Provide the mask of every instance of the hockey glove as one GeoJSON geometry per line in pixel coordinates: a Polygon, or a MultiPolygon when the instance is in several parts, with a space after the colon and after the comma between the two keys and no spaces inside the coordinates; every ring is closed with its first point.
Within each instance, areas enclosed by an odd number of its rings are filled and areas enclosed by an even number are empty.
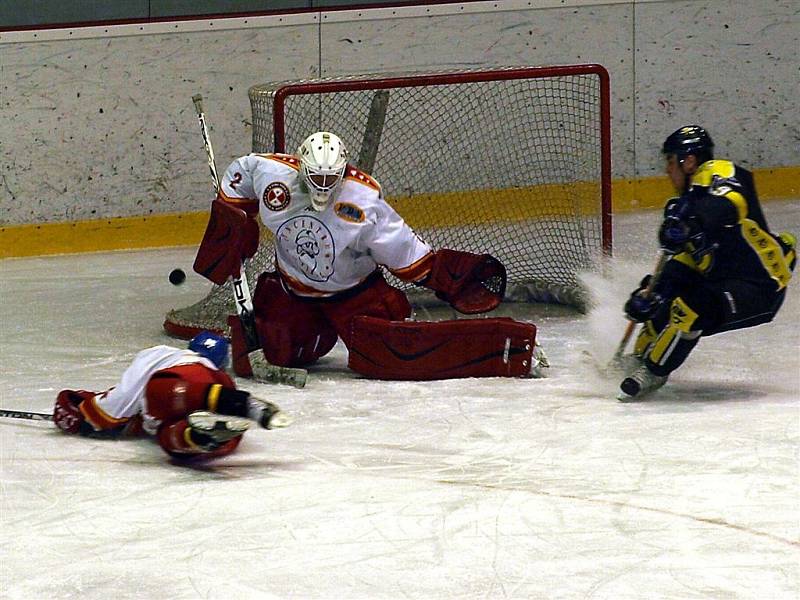
{"type": "Polygon", "coordinates": [[[642,280],[638,288],[632,292],[624,307],[625,314],[634,322],[642,323],[651,320],[666,301],[665,297],[654,291],[647,294],[646,291],[650,283],[652,276],[648,274],[642,280]]]}
{"type": "Polygon", "coordinates": [[[94,396],[94,393],[82,390],[62,390],[58,395],[55,403],[53,415],[53,421],[57,427],[66,433],[88,436],[95,432],[94,428],[87,422],[79,407],[82,401],[90,397],[94,396]]]}
{"type": "Polygon", "coordinates": [[[488,254],[479,254],[448,249],[440,249],[435,254],[434,263],[429,277],[421,284],[435,291],[437,297],[448,303],[455,309],[464,314],[474,314],[491,311],[497,307],[504,298],[507,279],[506,269],[499,260],[488,254]]]}
{"type": "Polygon", "coordinates": [[[689,227],[684,221],[670,217],[663,221],[659,231],[659,242],[662,249],[669,254],[677,254],[682,252],[689,239],[689,227]]]}
{"type": "Polygon", "coordinates": [[[691,217],[686,221],[668,217],[662,224],[659,234],[659,242],[665,253],[673,255],[688,251],[696,262],[700,262],[704,257],[717,249],[718,244],[710,242],[697,220],[691,217]]]}

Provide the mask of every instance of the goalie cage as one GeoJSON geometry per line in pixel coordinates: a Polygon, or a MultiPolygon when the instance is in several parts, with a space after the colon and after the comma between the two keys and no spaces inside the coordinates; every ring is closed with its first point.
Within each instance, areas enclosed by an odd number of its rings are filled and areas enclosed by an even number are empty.
{"type": "MultiPolygon", "coordinates": [[[[382,185],[386,199],[433,249],[445,247],[479,253],[489,252],[506,264],[508,275],[507,301],[564,303],[585,311],[588,298],[577,277],[611,249],[609,76],[599,64],[425,73],[377,74],[256,85],[249,90],[253,121],[253,153],[292,152],[311,131],[330,130],[342,137],[359,167],[373,174],[382,185]]],[[[204,329],[227,333],[226,315],[236,313],[229,285],[216,286],[198,303],[168,312],[164,326],[170,335],[188,338],[204,329]]],[[[260,248],[245,267],[249,281],[255,281],[260,273],[275,266],[271,233],[262,228],[260,248]]],[[[431,292],[398,281],[387,273],[389,282],[406,291],[415,305],[437,302],[431,292]]]]}

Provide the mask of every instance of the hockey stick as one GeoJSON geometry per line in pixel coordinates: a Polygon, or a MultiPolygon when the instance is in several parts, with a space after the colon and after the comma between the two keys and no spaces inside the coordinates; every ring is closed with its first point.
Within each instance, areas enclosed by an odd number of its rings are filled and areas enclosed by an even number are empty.
{"type": "Polygon", "coordinates": [[[389,99],[389,90],[377,90],[373,96],[357,164],[358,168],[367,173],[372,174],[374,167],[384,126],[389,99]]]}
{"type": "MultiPolygon", "coordinates": [[[[231,277],[231,281],[234,298],[234,303],[243,328],[248,353],[254,378],[261,381],[273,383],[283,383],[300,388],[304,387],[307,377],[307,371],[303,369],[273,366],[264,359],[255,325],[254,311],[251,294],[243,262],[237,275],[231,277]]],[[[214,154],[206,124],[201,95],[196,93],[192,98],[200,125],[215,194],[219,192],[221,183],[216,166],[214,154]]]]}
{"type": "MultiPolygon", "coordinates": [[[[611,361],[610,366],[615,367],[620,365],[623,354],[636,327],[636,322],[631,320],[627,324],[626,329],[617,349],[611,361]]],[[[651,294],[657,284],[664,266],[668,260],[668,255],[662,251],[649,282],[641,294],[646,298],[651,294]]]]}
{"type": "Polygon", "coordinates": [[[44,413],[24,411],[8,409],[0,409],[0,417],[35,420],[42,421],[53,421],[53,415],[49,413],[44,413]]]}

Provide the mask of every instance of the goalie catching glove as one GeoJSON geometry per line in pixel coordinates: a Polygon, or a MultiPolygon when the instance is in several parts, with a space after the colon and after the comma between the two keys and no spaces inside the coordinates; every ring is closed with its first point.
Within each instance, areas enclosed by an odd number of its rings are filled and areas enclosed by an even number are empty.
{"type": "Polygon", "coordinates": [[[420,284],[433,290],[438,298],[448,303],[456,310],[464,314],[473,314],[491,311],[501,303],[505,294],[507,279],[506,269],[500,261],[489,254],[478,254],[447,249],[441,249],[434,254],[433,263],[430,273],[420,284]]]}

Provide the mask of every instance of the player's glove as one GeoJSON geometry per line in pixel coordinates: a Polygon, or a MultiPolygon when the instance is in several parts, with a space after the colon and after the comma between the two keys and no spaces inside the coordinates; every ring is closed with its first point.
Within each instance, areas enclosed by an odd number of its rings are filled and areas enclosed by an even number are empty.
{"type": "Polygon", "coordinates": [[[689,226],[685,221],[672,217],[668,217],[662,223],[659,232],[659,242],[662,249],[669,254],[677,254],[683,251],[690,238],[690,230],[689,226]]]}
{"type": "Polygon", "coordinates": [[[638,288],[632,292],[624,307],[625,314],[633,321],[641,323],[652,319],[667,299],[660,294],[654,291],[647,294],[645,292],[650,283],[652,276],[648,274],[641,281],[638,288]]]}
{"type": "Polygon", "coordinates": [[[680,197],[670,199],[665,206],[664,219],[659,230],[659,243],[664,252],[671,255],[677,254],[685,251],[690,253],[695,261],[700,262],[706,254],[712,252],[717,248],[717,244],[710,243],[700,222],[691,212],[691,200],[687,194],[680,197]]]}
{"type": "Polygon", "coordinates": [[[676,254],[682,252],[690,236],[690,228],[688,222],[690,211],[690,201],[687,195],[675,197],[668,200],[664,209],[664,219],[659,230],[658,236],[661,247],[667,254],[676,254]]]}
{"type": "Polygon", "coordinates": [[[82,401],[94,396],[94,392],[79,390],[62,390],[58,395],[55,403],[53,415],[53,421],[58,428],[66,433],[88,436],[95,432],[94,428],[86,421],[84,416],[79,407],[82,401]]]}

